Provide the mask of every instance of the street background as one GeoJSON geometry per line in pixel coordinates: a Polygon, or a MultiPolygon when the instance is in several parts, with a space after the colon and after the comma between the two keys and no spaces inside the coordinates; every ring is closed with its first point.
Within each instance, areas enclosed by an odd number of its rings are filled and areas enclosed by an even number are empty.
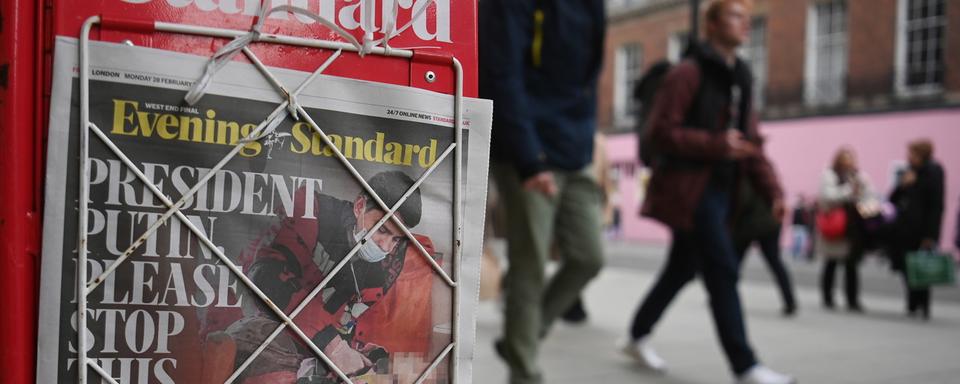
{"type": "MultiPolygon", "coordinates": [[[[954,287],[933,289],[933,317],[928,323],[904,316],[901,280],[876,258],[868,258],[861,267],[862,299],[867,313],[855,314],[845,311],[841,292],[837,292],[838,309],[829,312],[821,307],[817,278],[822,264],[787,260],[795,281],[800,308],[797,317],[785,318],[780,314],[781,300],[763,259],[753,250],[743,268],[740,289],[751,339],[763,362],[796,376],[801,383],[875,384],[914,383],[956,383],[960,374],[960,289],[954,287]]],[[[655,383],[672,384],[727,383],[732,380],[715,334],[702,283],[695,279],[678,297],[654,331],[653,344],[670,366],[665,376],[642,368],[619,353],[618,342],[624,338],[636,307],[658,273],[667,251],[664,246],[625,242],[607,243],[608,265],[586,291],[585,304],[590,317],[586,324],[574,326],[559,322],[542,347],[541,362],[548,383],[655,383]]],[[[493,351],[492,342],[501,335],[502,314],[499,302],[492,300],[481,303],[478,320],[478,339],[473,380],[478,383],[507,383],[506,367],[493,351]]],[[[494,241],[494,252],[503,255],[502,243],[494,241]]]]}

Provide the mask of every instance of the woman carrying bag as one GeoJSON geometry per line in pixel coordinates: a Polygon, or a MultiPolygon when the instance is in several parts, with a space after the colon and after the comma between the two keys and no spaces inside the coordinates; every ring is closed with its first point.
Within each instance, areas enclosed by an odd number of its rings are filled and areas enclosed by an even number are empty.
{"type": "Polygon", "coordinates": [[[857,209],[858,204],[871,201],[873,196],[867,176],[858,170],[855,155],[851,148],[843,147],[835,154],[832,166],[823,173],[819,194],[817,220],[817,254],[824,256],[825,263],[821,278],[822,301],[825,308],[834,310],[833,289],[837,266],[843,264],[845,268],[845,292],[848,310],[855,312],[864,312],[859,299],[859,276],[858,267],[863,255],[863,221],[857,209]]]}
{"type": "Polygon", "coordinates": [[[908,157],[909,167],[900,174],[897,186],[890,196],[890,200],[897,210],[897,217],[895,221],[891,238],[891,266],[903,274],[905,287],[907,314],[912,317],[918,315],[925,319],[930,318],[930,287],[911,287],[909,283],[906,264],[907,254],[919,250],[935,250],[939,241],[944,208],[944,170],[933,158],[933,144],[928,140],[922,139],[909,143],[908,148],[908,157]]]}

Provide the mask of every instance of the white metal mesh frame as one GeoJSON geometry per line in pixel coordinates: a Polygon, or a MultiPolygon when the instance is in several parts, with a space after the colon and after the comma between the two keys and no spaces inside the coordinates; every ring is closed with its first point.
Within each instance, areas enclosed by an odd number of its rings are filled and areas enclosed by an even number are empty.
{"type": "MultiPolygon", "coordinates": [[[[432,268],[452,289],[452,340],[420,375],[415,383],[421,383],[453,351],[450,381],[456,383],[459,351],[459,268],[462,249],[462,67],[456,57],[450,57],[455,77],[454,112],[454,140],[431,167],[427,169],[391,208],[377,195],[349,161],[302,107],[295,102],[295,96],[344,51],[412,59],[414,51],[384,47],[369,48],[362,52],[354,45],[341,42],[319,40],[272,34],[260,34],[254,41],[336,50],[324,63],[293,92],[287,90],[249,49],[242,51],[286,100],[280,103],[272,113],[243,139],[192,188],[174,203],[156,187],[143,173],[89,118],[89,37],[92,27],[102,22],[99,16],[91,16],[83,25],[80,37],[80,172],[77,282],[78,324],[78,383],[86,383],[88,366],[109,383],[117,383],[98,364],[87,356],[86,339],[82,336],[87,328],[87,296],[101,283],[171,216],[175,216],[249,289],[283,322],[234,373],[226,382],[232,382],[281,331],[288,327],[345,383],[352,382],[296,325],[292,320],[353,257],[360,247],[388,220],[393,220],[432,268]],[[288,316],[279,308],[198,228],[180,211],[180,207],[235,156],[247,141],[259,139],[265,131],[270,130],[287,117],[287,111],[307,122],[333,152],[335,156],[385,214],[363,238],[288,316]],[[88,282],[86,278],[88,213],[90,172],[89,167],[89,132],[93,132],[151,192],[169,209],[100,275],[88,282]],[[453,279],[445,272],[395,214],[400,205],[442,164],[452,151],[454,157],[452,270],[453,279]]],[[[174,23],[153,22],[154,31],[228,38],[244,35],[246,31],[194,26],[174,23]]]]}

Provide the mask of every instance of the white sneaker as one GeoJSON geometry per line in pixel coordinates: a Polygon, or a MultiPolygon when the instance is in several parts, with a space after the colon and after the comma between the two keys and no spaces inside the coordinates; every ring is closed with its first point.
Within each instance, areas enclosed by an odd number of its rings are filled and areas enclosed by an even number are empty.
{"type": "Polygon", "coordinates": [[[795,384],[797,380],[792,377],[772,370],[769,368],[758,363],[737,379],[737,384],[795,384]]]}
{"type": "Polygon", "coordinates": [[[659,372],[665,372],[667,369],[666,361],[660,357],[650,345],[648,338],[645,337],[635,341],[627,339],[621,348],[621,352],[632,359],[650,369],[659,372]]]}

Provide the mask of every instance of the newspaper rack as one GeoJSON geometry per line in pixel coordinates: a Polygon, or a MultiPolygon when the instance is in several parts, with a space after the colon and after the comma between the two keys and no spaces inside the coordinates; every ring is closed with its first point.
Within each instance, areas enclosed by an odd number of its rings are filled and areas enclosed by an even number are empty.
{"type": "Polygon", "coordinates": [[[313,39],[267,33],[256,33],[251,41],[332,50],[333,54],[294,91],[287,91],[251,51],[245,47],[241,50],[286,100],[282,103],[223,158],[178,201],[173,202],[148,180],[144,174],[90,119],[89,102],[90,59],[89,54],[90,32],[94,26],[145,33],[162,32],[221,38],[235,38],[247,35],[250,31],[207,27],[147,20],[115,19],[93,15],[85,21],[81,30],[79,52],[80,110],[80,165],[77,291],[78,329],[77,365],[78,383],[87,383],[87,366],[111,384],[118,383],[93,360],[88,358],[84,332],[87,328],[87,296],[165,222],[174,216],[223,262],[238,279],[272,310],[282,323],[225,382],[232,383],[271,341],[286,328],[292,330],[344,383],[353,383],[294,323],[293,319],[354,256],[363,242],[359,242],[289,315],[272,303],[266,295],[244,275],[241,269],[214,245],[212,241],[180,212],[180,207],[236,155],[246,140],[258,140],[271,121],[286,120],[288,110],[306,120],[315,132],[330,147],[341,164],[384,211],[385,215],[369,232],[364,241],[388,220],[393,220],[433,269],[452,289],[452,310],[451,341],[420,375],[416,382],[421,383],[452,352],[450,381],[456,383],[459,351],[460,297],[460,260],[462,252],[462,126],[463,70],[460,62],[453,55],[392,48],[388,46],[367,48],[344,42],[313,39]],[[332,145],[330,139],[295,100],[296,94],[338,57],[343,50],[361,55],[370,54],[452,66],[455,78],[454,103],[454,141],[428,170],[424,172],[393,207],[387,206],[337,147],[332,145]],[[92,131],[168,209],[151,227],[99,276],[87,281],[87,254],[88,202],[90,197],[89,136],[92,131]],[[453,187],[452,278],[438,265],[402,222],[394,214],[399,207],[448,156],[452,151],[454,156],[453,187]]]}

